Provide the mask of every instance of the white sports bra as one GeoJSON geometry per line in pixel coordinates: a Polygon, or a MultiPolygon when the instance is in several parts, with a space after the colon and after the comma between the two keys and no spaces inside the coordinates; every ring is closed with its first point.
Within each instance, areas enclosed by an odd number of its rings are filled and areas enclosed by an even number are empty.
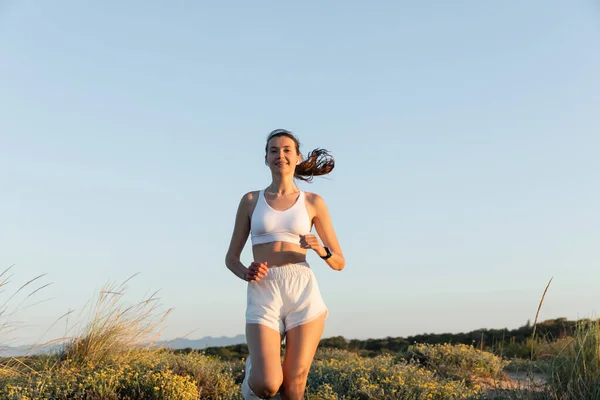
{"type": "Polygon", "coordinates": [[[295,203],[288,209],[281,211],[273,209],[267,202],[264,196],[264,190],[260,190],[257,203],[251,217],[251,240],[253,245],[277,241],[289,242],[296,244],[300,243],[300,235],[308,234],[311,230],[311,222],[305,204],[305,193],[301,191],[295,203]]]}

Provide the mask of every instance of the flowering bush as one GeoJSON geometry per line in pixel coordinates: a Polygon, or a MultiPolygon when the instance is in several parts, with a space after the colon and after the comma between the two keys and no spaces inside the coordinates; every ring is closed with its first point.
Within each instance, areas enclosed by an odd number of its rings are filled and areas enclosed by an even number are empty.
{"type": "Polygon", "coordinates": [[[235,385],[231,374],[223,370],[220,362],[201,355],[176,355],[169,352],[144,352],[132,353],[128,361],[113,364],[109,362],[98,365],[89,363],[85,365],[67,360],[55,367],[44,370],[17,374],[6,374],[0,377],[0,398],[29,400],[45,398],[62,399],[95,399],[110,400],[114,399],[189,400],[201,398],[235,399],[235,385]]]}
{"type": "MultiPolygon", "coordinates": [[[[224,400],[242,400],[240,387],[244,365],[243,360],[224,361],[198,353],[178,354],[165,350],[136,350],[112,359],[82,362],[58,356],[24,359],[20,369],[0,369],[0,398],[12,400],[64,399],[85,400],[167,400],[215,399],[224,400]]],[[[407,361],[399,356],[388,355],[366,358],[345,350],[319,349],[309,372],[306,394],[308,399],[329,400],[363,400],[386,399],[394,400],[461,399],[476,399],[491,398],[484,380],[473,379],[472,376],[483,377],[501,376],[501,368],[506,363],[489,353],[481,352],[469,346],[455,345],[415,345],[410,348],[420,361],[407,361]]],[[[507,392],[492,398],[497,399],[512,399],[507,392]]],[[[534,399],[524,392],[519,399],[534,399]]]]}
{"type": "Polygon", "coordinates": [[[425,344],[416,344],[409,347],[409,353],[416,357],[428,367],[442,376],[450,378],[468,379],[481,378],[500,378],[504,368],[509,362],[502,359],[494,354],[476,349],[472,346],[460,344],[455,345],[449,344],[439,344],[435,345],[425,344]]]}
{"type": "Polygon", "coordinates": [[[463,399],[480,395],[480,388],[476,385],[469,387],[463,382],[436,376],[435,373],[417,365],[397,360],[393,356],[386,355],[373,358],[361,358],[342,351],[333,352],[329,351],[330,357],[318,356],[312,366],[307,383],[307,392],[310,399],[412,399],[416,400],[427,399],[463,399]]]}

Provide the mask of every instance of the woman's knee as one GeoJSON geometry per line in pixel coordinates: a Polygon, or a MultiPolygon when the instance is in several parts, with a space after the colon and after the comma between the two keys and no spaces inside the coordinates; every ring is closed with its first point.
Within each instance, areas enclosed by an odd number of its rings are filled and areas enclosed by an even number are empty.
{"type": "Polygon", "coordinates": [[[286,398],[294,400],[297,399],[303,399],[306,386],[306,381],[284,381],[283,386],[283,393],[285,393],[286,398]]]}
{"type": "Polygon", "coordinates": [[[305,390],[308,373],[308,369],[300,368],[286,374],[283,383],[283,387],[284,391],[289,398],[301,398],[303,395],[305,390]]]}
{"type": "Polygon", "coordinates": [[[251,375],[249,380],[249,384],[253,392],[258,396],[262,398],[267,398],[274,397],[277,393],[282,385],[283,381],[283,377],[278,376],[256,377],[251,375]]]}

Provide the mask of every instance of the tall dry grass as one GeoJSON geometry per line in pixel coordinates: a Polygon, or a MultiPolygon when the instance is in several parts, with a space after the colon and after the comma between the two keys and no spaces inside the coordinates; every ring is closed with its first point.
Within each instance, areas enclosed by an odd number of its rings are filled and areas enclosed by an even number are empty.
{"type": "MultiPolygon", "coordinates": [[[[47,274],[41,274],[27,281],[9,296],[2,301],[0,305],[0,346],[7,345],[7,335],[17,330],[22,327],[17,321],[13,320],[17,313],[33,305],[27,303],[36,293],[51,285],[51,283],[47,283],[41,286],[35,287],[13,308],[10,306],[10,302],[14,300],[23,292],[39,281],[39,280],[47,274]]],[[[12,276],[9,274],[14,266],[13,264],[0,273],[0,295],[4,294],[12,276]]]]}
{"type": "Polygon", "coordinates": [[[546,375],[546,388],[540,392],[532,393],[530,398],[549,400],[565,400],[600,399],[600,319],[578,321],[575,333],[572,337],[562,338],[550,341],[544,338],[536,338],[537,321],[552,279],[550,279],[542,295],[536,314],[532,336],[529,341],[531,361],[528,373],[533,377],[535,372],[532,368],[536,367],[546,375]],[[542,359],[546,362],[540,363],[533,362],[537,359],[542,359]]]}
{"type": "MultiPolygon", "coordinates": [[[[21,369],[21,363],[19,359],[14,357],[2,357],[4,351],[8,346],[14,345],[12,336],[25,326],[16,319],[18,313],[23,311],[28,308],[40,303],[40,301],[31,303],[37,293],[51,285],[51,283],[41,283],[40,281],[47,274],[41,274],[25,282],[10,294],[7,293],[8,285],[11,283],[13,264],[0,273],[0,374],[9,375],[18,374],[21,369]],[[13,306],[11,303],[18,302],[13,306]],[[18,296],[22,296],[21,300],[18,296]]],[[[32,345],[29,349],[29,352],[33,349],[32,345]]]]}
{"type": "Polygon", "coordinates": [[[565,399],[600,399],[600,320],[582,320],[578,322],[574,337],[570,338],[570,342],[550,362],[547,372],[549,376],[549,385],[558,398],[565,399]]]}
{"type": "Polygon", "coordinates": [[[112,283],[107,283],[92,302],[90,320],[81,331],[68,341],[64,347],[62,358],[77,365],[94,365],[111,360],[115,361],[134,350],[152,346],[165,328],[162,324],[173,309],[159,312],[159,299],[156,292],[139,302],[130,305],[125,302],[126,284],[132,277],[119,285],[112,283]]]}

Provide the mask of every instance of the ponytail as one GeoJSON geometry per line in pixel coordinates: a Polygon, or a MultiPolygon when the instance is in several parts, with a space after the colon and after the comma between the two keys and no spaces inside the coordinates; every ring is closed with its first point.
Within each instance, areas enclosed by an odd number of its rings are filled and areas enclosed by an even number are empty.
{"type": "Polygon", "coordinates": [[[335,163],[333,158],[326,149],[315,149],[309,153],[306,159],[296,166],[295,171],[295,177],[306,182],[311,182],[314,176],[320,176],[328,174],[334,169],[335,163]]]}

